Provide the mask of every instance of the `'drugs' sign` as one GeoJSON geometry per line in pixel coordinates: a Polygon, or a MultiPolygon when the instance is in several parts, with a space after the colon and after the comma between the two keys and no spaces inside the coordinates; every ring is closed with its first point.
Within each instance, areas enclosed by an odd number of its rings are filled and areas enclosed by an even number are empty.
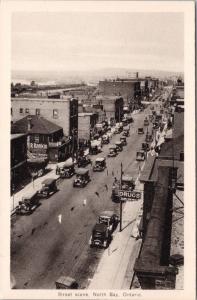
{"type": "Polygon", "coordinates": [[[120,190],[118,191],[119,199],[122,201],[135,201],[141,199],[141,192],[135,191],[130,191],[120,190]]]}

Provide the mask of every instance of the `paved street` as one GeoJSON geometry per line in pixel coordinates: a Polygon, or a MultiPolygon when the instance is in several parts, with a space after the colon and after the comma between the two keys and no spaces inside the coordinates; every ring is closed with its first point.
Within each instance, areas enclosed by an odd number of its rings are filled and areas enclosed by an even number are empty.
{"type": "MultiPolygon", "coordinates": [[[[74,178],[61,180],[58,185],[58,192],[48,199],[41,201],[41,204],[31,216],[15,216],[12,220],[11,243],[11,270],[16,279],[17,284],[17,288],[24,288],[31,289],[35,288],[46,289],[55,288],[55,280],[61,275],[66,275],[74,277],[79,282],[80,288],[86,288],[96,269],[103,253],[106,250],[90,248],[88,242],[90,238],[92,227],[96,222],[98,214],[103,210],[114,209],[118,214],[119,210],[119,204],[116,204],[111,201],[111,192],[113,176],[120,177],[120,164],[123,163],[123,171],[129,170],[136,180],[138,176],[140,167],[143,163],[136,162],[135,158],[136,150],[141,149],[141,144],[144,140],[144,135],[138,135],[136,131],[138,127],[143,127],[144,113],[134,114],[134,123],[131,124],[130,137],[127,138],[128,144],[120,154],[115,158],[107,158],[107,169],[103,172],[94,173],[90,171],[91,177],[91,181],[85,188],[81,189],[73,188],[72,183],[74,178]],[[85,198],[86,200],[86,206],[82,205],[85,198]],[[61,223],[58,221],[61,214],[61,223]]],[[[101,154],[91,157],[94,161],[97,156],[107,156],[109,146],[105,145],[101,154]]],[[[114,135],[111,142],[112,143],[119,139],[119,135],[114,135]]],[[[87,168],[91,169],[90,164],[87,168]]]]}

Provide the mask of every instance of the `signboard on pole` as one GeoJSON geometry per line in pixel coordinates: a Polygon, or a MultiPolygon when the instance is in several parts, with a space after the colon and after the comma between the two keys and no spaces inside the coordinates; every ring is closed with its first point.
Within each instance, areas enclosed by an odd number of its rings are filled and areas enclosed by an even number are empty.
{"type": "Polygon", "coordinates": [[[140,199],[141,199],[141,192],[137,191],[130,191],[120,190],[119,189],[118,194],[120,201],[136,201],[140,199]]]}

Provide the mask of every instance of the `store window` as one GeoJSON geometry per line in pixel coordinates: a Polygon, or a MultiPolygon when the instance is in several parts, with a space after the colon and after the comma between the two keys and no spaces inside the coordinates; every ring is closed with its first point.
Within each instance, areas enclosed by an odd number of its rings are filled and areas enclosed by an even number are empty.
{"type": "Polygon", "coordinates": [[[53,118],[56,119],[58,118],[58,111],[59,110],[55,109],[53,111],[53,118]]]}

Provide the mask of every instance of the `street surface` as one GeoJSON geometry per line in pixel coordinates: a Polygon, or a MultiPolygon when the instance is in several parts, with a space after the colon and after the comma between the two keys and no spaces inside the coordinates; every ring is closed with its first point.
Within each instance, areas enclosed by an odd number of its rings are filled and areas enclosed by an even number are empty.
{"type": "MultiPolygon", "coordinates": [[[[90,170],[91,182],[84,188],[73,188],[72,183],[75,177],[74,175],[71,179],[62,179],[58,185],[58,192],[46,200],[41,200],[41,204],[31,216],[16,216],[12,219],[11,236],[11,271],[16,280],[17,288],[22,289],[54,289],[56,279],[62,275],[74,277],[78,281],[80,288],[86,288],[96,269],[103,253],[106,250],[88,247],[92,229],[97,220],[99,213],[104,210],[113,210],[119,214],[119,204],[112,202],[111,197],[112,184],[115,176],[118,180],[120,176],[120,165],[122,161],[124,173],[130,172],[136,181],[139,174],[140,167],[145,162],[136,162],[136,151],[141,149],[141,145],[146,135],[137,135],[137,127],[143,127],[144,116],[149,113],[149,107],[144,111],[133,116],[135,122],[131,124],[130,135],[127,139],[128,144],[123,149],[116,158],[107,158],[107,167],[104,172],[92,172],[91,165],[87,166],[90,170]],[[86,198],[86,205],[83,204],[86,198]]],[[[102,153],[90,157],[94,160],[98,157],[107,156],[109,145],[104,145],[102,153]]],[[[118,134],[113,136],[110,144],[113,144],[121,136],[118,134]]],[[[150,126],[148,130],[153,130],[150,126]]]]}

